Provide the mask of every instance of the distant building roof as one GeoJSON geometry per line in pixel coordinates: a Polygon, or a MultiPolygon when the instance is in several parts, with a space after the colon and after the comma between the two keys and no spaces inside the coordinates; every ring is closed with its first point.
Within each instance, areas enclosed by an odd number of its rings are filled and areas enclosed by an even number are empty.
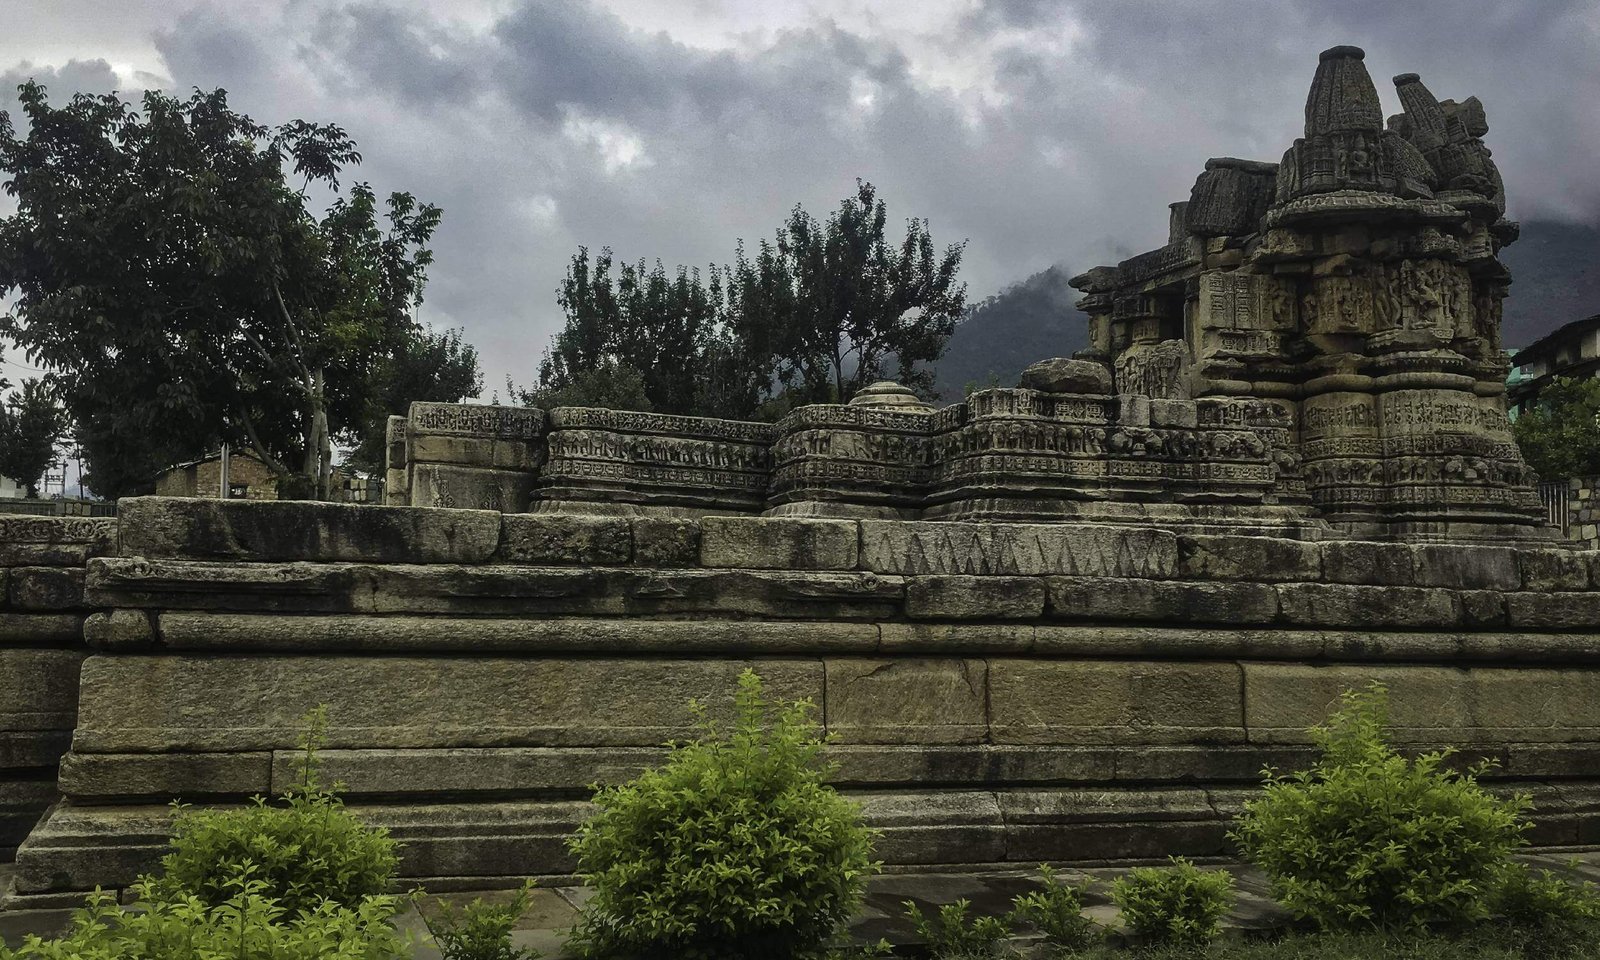
{"type": "Polygon", "coordinates": [[[1600,327],[1600,313],[1585,318],[1573,321],[1562,326],[1520,350],[1514,351],[1514,358],[1517,365],[1523,366],[1554,355],[1559,347],[1569,342],[1574,338],[1600,327]]]}

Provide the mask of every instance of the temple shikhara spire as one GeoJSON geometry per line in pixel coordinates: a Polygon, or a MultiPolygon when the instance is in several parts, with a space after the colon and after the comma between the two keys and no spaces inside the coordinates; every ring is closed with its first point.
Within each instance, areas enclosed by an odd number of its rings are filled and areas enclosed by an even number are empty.
{"type": "Polygon", "coordinates": [[[1503,385],[1508,366],[1500,341],[1501,304],[1511,279],[1496,253],[1517,237],[1517,225],[1504,219],[1504,186],[1486,145],[1487,117],[1478,98],[1439,101],[1413,72],[1393,77],[1402,112],[1387,118],[1359,47],[1337,46],[1322,53],[1306,102],[1304,132],[1275,164],[1224,158],[1208,160],[1187,201],[1172,205],[1170,242],[1161,249],[1073,278],[1091,318],[1091,346],[1081,357],[1114,367],[1117,393],[1262,400],[1251,426],[1265,428],[1278,452],[1272,498],[1308,501],[1320,518],[1349,533],[1381,537],[1477,537],[1536,532],[1543,514],[1504,414],[1503,385]]]}

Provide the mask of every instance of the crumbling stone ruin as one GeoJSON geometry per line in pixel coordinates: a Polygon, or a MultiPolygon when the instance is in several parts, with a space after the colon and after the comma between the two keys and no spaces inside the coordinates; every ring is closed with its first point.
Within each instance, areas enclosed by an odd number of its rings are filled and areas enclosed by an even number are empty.
{"type": "Polygon", "coordinates": [[[844,405],[808,405],[773,425],[582,409],[535,410],[420,404],[392,425],[391,502],[541,512],[668,512],[979,521],[1103,520],[1191,529],[1320,530],[1383,540],[1545,539],[1544,513],[1506,420],[1499,312],[1511,278],[1495,255],[1518,231],[1504,216],[1503,186],[1485,145],[1484,107],[1476,100],[1438,102],[1414,73],[1394,78],[1405,111],[1387,120],[1358,48],[1337,46],[1322,55],[1307,102],[1305,132],[1276,164],[1225,158],[1208,160],[1187,201],[1172,205],[1168,245],[1072,279],[1090,316],[1091,346],[1076,359],[1046,360],[1026,372],[1019,387],[979,390],[962,402],[935,411],[893,384],[875,384],[844,405]]]}
{"type": "Polygon", "coordinates": [[[406,843],[402,873],[440,891],[571,871],[564,839],[586,814],[587,785],[630,776],[690,729],[689,697],[725,705],[739,671],[754,666],[780,699],[812,698],[835,741],[836,783],[863,803],[892,869],[1228,856],[1226,829],[1266,765],[1297,767],[1311,759],[1307,732],[1342,690],[1379,679],[1389,686],[1397,742],[1498,759],[1491,786],[1532,793],[1538,846],[1600,844],[1600,555],[1552,542],[1504,418],[1497,313],[1509,279],[1494,252],[1512,239],[1478,101],[1438,103],[1413,75],[1397,78],[1405,112],[1385,122],[1358,49],[1324,53],[1308,100],[1306,133],[1277,164],[1214,159],[1173,214],[1170,244],[1076,279],[1095,333],[1089,352],[1035,364],[1016,388],[985,390],[937,411],[892,383],[764,425],[617,411],[419,404],[390,422],[390,506],[125,499],[111,544],[100,527],[58,576],[11,543],[8,606],[0,610],[0,672],[24,679],[0,690],[0,762],[39,729],[54,731],[18,781],[47,809],[18,848],[9,907],[69,904],[95,885],[123,888],[161,853],[173,798],[230,804],[292,783],[298,718],[321,702],[330,707],[326,775],[347,784],[352,806],[406,843]],[[47,643],[16,639],[43,616],[59,617],[47,643]],[[50,796],[44,788],[69,723],[72,736],[50,796]],[[66,585],[46,614],[34,584],[66,585]]]}

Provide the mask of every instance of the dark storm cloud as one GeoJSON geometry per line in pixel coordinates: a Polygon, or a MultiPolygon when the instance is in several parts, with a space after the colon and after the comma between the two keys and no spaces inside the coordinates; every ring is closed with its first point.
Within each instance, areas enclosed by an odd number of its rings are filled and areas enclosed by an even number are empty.
{"type": "Polygon", "coordinates": [[[1505,173],[1514,214],[1590,219],[1600,216],[1600,185],[1592,161],[1600,148],[1600,0],[1376,2],[1197,0],[990,0],[975,7],[927,5],[926,28],[780,15],[774,0],[771,28],[709,49],[672,33],[640,29],[620,14],[630,0],[525,0],[473,21],[450,18],[456,5],[288,0],[278,4],[205,4],[161,30],[155,42],[173,87],[226,86],[238,107],[269,124],[297,117],[342,123],[359,140],[367,160],[359,174],[381,190],[406,189],[445,208],[425,317],[464,327],[483,350],[492,386],[508,371],[526,380],[560,317],[553,298],[567,257],[581,244],[674,263],[727,262],[736,239],[766,237],[796,201],[820,214],[852,190],[856,176],[876,182],[895,216],[928,216],[938,242],[970,240],[964,273],[978,297],[1056,262],[1082,267],[1126,257],[1165,239],[1165,203],[1182,199],[1208,156],[1230,155],[1276,160],[1300,130],[1305,93],[1321,49],[1340,43],[1361,44],[1389,111],[1398,109],[1388,77],[1415,69],[1440,97],[1480,96],[1488,107],[1491,145],[1505,173]]]}
{"type": "Polygon", "coordinates": [[[53,99],[66,100],[76,93],[106,93],[118,87],[118,78],[110,64],[102,59],[72,60],[59,67],[43,66],[24,61],[0,73],[0,109],[11,113],[15,123],[19,107],[16,95],[18,86],[26,81],[33,80],[45,86],[53,99]]]}

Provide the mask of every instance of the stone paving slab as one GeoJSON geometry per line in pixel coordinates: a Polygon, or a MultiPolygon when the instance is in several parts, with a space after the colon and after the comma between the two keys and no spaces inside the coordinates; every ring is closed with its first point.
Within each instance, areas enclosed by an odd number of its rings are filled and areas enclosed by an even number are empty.
{"type": "MultiPolygon", "coordinates": [[[[1012,898],[1036,887],[1036,875],[1028,871],[998,870],[954,874],[906,873],[883,875],[872,879],[864,906],[852,925],[852,937],[861,942],[874,942],[882,937],[897,945],[917,942],[904,914],[903,902],[913,901],[927,913],[960,898],[972,901],[971,916],[996,915],[1009,911],[1012,898]]],[[[534,890],[529,908],[516,926],[512,941],[516,946],[536,949],[548,960],[572,960],[574,955],[564,949],[564,941],[590,892],[584,887],[552,887],[534,890]]],[[[1241,864],[1222,865],[1236,877],[1236,905],[1224,925],[1226,933],[1242,934],[1282,926],[1290,921],[1288,913],[1272,901],[1265,876],[1241,864]]],[[[1086,914],[1103,925],[1115,927],[1118,911],[1110,899],[1110,881],[1127,871],[1126,866],[1059,870],[1058,875],[1064,882],[1096,881],[1085,897],[1086,914]]],[[[0,912],[0,942],[15,946],[27,934],[57,935],[70,918],[70,910],[0,912]]],[[[1530,854],[1521,858],[1529,864],[1600,883],[1600,849],[1574,854],[1552,853],[1530,854]]],[[[440,960],[440,955],[427,936],[425,916],[435,912],[434,898],[426,898],[400,915],[398,926],[414,935],[416,960],[440,960]]],[[[438,898],[463,906],[479,896],[490,902],[506,902],[514,895],[510,890],[444,894],[438,898]]],[[[8,883],[11,867],[0,864],[0,890],[8,883]]]]}

